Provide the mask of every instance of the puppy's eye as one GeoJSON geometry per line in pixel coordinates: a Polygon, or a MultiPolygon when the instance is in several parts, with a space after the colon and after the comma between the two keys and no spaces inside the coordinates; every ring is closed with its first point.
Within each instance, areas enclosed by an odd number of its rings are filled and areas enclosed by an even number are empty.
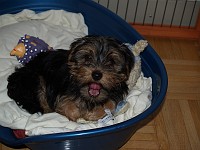
{"type": "Polygon", "coordinates": [[[91,55],[85,55],[84,60],[85,58],[85,65],[87,66],[91,66],[93,63],[93,59],[91,55]]]}
{"type": "Polygon", "coordinates": [[[118,72],[121,70],[123,65],[122,66],[123,63],[117,58],[111,58],[107,60],[107,62],[106,60],[104,64],[105,68],[106,69],[110,70],[114,70],[118,72]]]}
{"type": "Polygon", "coordinates": [[[104,64],[107,68],[111,68],[117,63],[112,59],[108,59],[110,60],[107,60],[104,64]]]}

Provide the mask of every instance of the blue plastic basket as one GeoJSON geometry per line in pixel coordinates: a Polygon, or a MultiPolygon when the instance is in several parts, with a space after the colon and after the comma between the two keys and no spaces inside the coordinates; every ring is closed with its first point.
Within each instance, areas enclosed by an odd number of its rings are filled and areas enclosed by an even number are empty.
{"type": "MultiPolygon", "coordinates": [[[[139,115],[127,121],[114,125],[102,128],[83,131],[64,133],[44,135],[38,136],[27,137],[23,139],[17,139],[14,135],[11,129],[0,126],[0,141],[5,144],[9,146],[18,146],[25,145],[34,150],[64,150],[68,149],[77,150],[114,150],[118,149],[125,144],[140,126],[140,122],[157,110],[162,103],[164,99],[167,90],[168,80],[166,70],[160,58],[153,49],[150,45],[146,49],[142,54],[142,69],[144,73],[147,77],[151,76],[153,81],[153,98],[151,107],[139,115]]],[[[90,0],[36,0],[32,1],[24,0],[0,0],[0,15],[8,13],[16,13],[21,11],[24,9],[30,9],[39,12],[51,9],[61,9],[72,12],[81,13],[83,14],[86,23],[89,29],[89,34],[106,35],[114,37],[124,42],[133,44],[142,38],[131,26],[119,17],[110,11],[90,0]]]]}

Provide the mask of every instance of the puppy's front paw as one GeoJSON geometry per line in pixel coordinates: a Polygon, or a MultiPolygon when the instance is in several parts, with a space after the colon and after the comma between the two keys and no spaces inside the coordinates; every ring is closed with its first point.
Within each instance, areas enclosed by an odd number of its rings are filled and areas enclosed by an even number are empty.
{"type": "Polygon", "coordinates": [[[84,116],[83,118],[86,120],[91,121],[96,121],[102,118],[106,115],[106,113],[104,109],[104,107],[100,106],[95,107],[92,111],[88,111],[84,116]]]}

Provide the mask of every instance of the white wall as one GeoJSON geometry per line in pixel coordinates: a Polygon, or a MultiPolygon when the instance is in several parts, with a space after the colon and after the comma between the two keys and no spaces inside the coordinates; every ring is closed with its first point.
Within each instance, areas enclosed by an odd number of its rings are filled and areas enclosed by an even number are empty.
{"type": "Polygon", "coordinates": [[[112,11],[117,14],[128,22],[139,24],[161,25],[166,26],[164,25],[171,26],[181,26],[194,27],[196,23],[196,20],[198,16],[198,12],[200,7],[200,0],[93,0],[96,2],[111,10],[112,11]]]}

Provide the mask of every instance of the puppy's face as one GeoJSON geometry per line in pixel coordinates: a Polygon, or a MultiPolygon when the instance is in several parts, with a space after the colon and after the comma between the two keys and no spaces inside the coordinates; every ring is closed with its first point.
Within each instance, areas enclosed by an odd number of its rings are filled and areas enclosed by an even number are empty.
{"type": "Polygon", "coordinates": [[[68,63],[70,70],[70,72],[75,80],[79,84],[81,97],[83,99],[94,102],[101,102],[108,100],[112,90],[128,79],[131,70],[134,64],[133,55],[127,47],[118,41],[114,39],[106,37],[92,36],[87,36],[77,40],[71,44],[71,48],[69,56],[68,63]]]}

